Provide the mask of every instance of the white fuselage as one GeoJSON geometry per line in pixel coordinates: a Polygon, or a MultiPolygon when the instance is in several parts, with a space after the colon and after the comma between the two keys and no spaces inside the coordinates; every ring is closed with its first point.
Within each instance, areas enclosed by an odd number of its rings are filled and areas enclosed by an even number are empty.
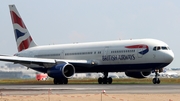
{"type": "MultiPolygon", "coordinates": [[[[108,65],[120,65],[131,65],[132,69],[134,64],[149,64],[164,63],[168,64],[172,62],[174,56],[173,51],[169,49],[167,44],[161,41],[153,39],[137,39],[133,40],[124,40],[110,41],[100,42],[80,43],[69,44],[55,45],[39,46],[30,48],[14,55],[24,57],[36,57],[40,58],[61,59],[82,60],[84,60],[93,61],[99,65],[103,66],[108,65]],[[165,49],[153,50],[154,47],[165,47],[168,49],[165,49]],[[145,53],[140,54],[143,50],[145,53]],[[144,51],[147,50],[146,52],[144,51]]],[[[164,68],[162,67],[156,66],[158,67],[151,67],[154,68],[164,68]]],[[[146,68],[145,66],[144,69],[146,69],[146,68]]],[[[149,68],[147,68],[147,69],[151,69],[149,68]]]]}

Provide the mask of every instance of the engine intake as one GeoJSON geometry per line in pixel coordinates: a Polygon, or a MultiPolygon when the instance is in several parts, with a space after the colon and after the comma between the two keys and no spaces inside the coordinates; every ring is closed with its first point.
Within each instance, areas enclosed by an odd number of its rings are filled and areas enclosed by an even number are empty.
{"type": "Polygon", "coordinates": [[[151,72],[149,71],[145,71],[141,72],[125,72],[126,76],[136,78],[145,78],[151,74],[151,72]]]}
{"type": "Polygon", "coordinates": [[[54,66],[47,71],[48,76],[52,77],[53,78],[71,78],[71,76],[73,76],[75,72],[75,69],[73,65],[68,63],[62,63],[58,64],[54,66]]]}

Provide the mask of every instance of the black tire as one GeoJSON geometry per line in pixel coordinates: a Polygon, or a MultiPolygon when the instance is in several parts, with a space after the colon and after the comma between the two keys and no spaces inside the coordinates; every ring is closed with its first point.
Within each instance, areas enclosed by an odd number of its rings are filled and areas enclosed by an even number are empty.
{"type": "Polygon", "coordinates": [[[107,84],[107,78],[103,78],[103,84],[107,84]]]}
{"type": "Polygon", "coordinates": [[[64,80],[64,84],[68,84],[68,79],[64,79],[63,82],[64,80]]]}
{"type": "Polygon", "coordinates": [[[108,78],[108,83],[111,84],[112,84],[112,80],[113,81],[111,77],[108,78]]]}
{"type": "Polygon", "coordinates": [[[158,84],[160,84],[160,79],[158,78],[156,82],[158,84]]]}
{"type": "Polygon", "coordinates": [[[58,80],[54,78],[53,82],[55,83],[53,84],[58,84],[58,80]]]}
{"type": "Polygon", "coordinates": [[[59,79],[58,82],[58,84],[63,84],[63,80],[61,79],[59,79]]]}
{"type": "Polygon", "coordinates": [[[153,78],[152,82],[154,83],[152,84],[156,84],[156,78],[153,78]]]}
{"type": "Polygon", "coordinates": [[[98,79],[98,83],[101,84],[102,84],[103,80],[102,77],[99,77],[98,79]]]}
{"type": "Polygon", "coordinates": [[[154,83],[152,84],[160,84],[160,79],[159,78],[155,79],[157,78],[153,78],[152,82],[154,83]]]}

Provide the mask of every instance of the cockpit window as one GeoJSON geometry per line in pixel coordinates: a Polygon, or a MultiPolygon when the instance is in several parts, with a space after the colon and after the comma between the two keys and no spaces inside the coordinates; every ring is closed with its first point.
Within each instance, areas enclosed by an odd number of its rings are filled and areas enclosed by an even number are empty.
{"type": "Polygon", "coordinates": [[[166,46],[156,46],[152,49],[155,51],[160,50],[170,50],[170,48],[166,46]]]}
{"type": "Polygon", "coordinates": [[[168,50],[168,48],[164,46],[162,46],[162,50],[168,50]]]}
{"type": "Polygon", "coordinates": [[[159,46],[158,45],[157,50],[160,50],[162,48],[159,46]]]}

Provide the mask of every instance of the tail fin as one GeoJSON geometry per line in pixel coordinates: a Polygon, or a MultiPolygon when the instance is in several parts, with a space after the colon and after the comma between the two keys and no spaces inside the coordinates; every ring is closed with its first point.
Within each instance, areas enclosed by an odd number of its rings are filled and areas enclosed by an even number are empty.
{"type": "Polygon", "coordinates": [[[18,50],[19,52],[23,50],[28,49],[28,48],[37,46],[33,40],[26,27],[22,19],[15,6],[16,5],[9,5],[10,12],[13,26],[14,30],[15,37],[17,45],[18,50]]]}

